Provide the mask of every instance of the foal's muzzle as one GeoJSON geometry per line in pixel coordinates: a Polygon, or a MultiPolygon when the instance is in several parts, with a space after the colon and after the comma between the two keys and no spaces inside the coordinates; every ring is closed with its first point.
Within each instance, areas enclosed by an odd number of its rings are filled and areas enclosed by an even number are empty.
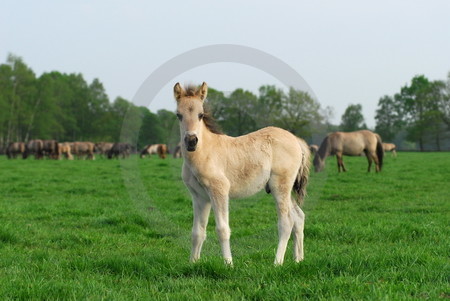
{"type": "Polygon", "coordinates": [[[196,135],[188,134],[187,134],[184,139],[185,145],[186,145],[186,149],[191,152],[196,150],[197,142],[198,144],[198,139],[196,135]]]}

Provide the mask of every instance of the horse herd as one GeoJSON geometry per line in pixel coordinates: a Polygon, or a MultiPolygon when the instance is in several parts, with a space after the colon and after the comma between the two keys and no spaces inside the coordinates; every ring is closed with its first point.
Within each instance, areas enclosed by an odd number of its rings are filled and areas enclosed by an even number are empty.
{"type": "MultiPolygon", "coordinates": [[[[8,145],[5,153],[9,159],[14,159],[20,156],[26,160],[30,155],[34,155],[35,159],[42,159],[45,157],[58,160],[64,158],[72,161],[75,157],[79,159],[84,158],[90,160],[95,159],[95,154],[111,159],[120,157],[125,158],[129,157],[133,151],[133,147],[128,143],[121,143],[101,142],[97,143],[89,142],[67,142],[59,143],[55,140],[44,140],[37,139],[31,140],[27,143],[21,142],[13,142],[8,145]]],[[[338,171],[346,171],[342,158],[342,155],[358,156],[363,155],[367,156],[369,163],[368,171],[370,171],[371,161],[379,162],[381,154],[374,155],[368,149],[364,149],[359,153],[362,143],[361,142],[360,147],[352,146],[356,149],[349,149],[348,144],[344,153],[342,140],[340,150],[336,141],[338,136],[358,135],[367,136],[374,135],[379,136],[369,131],[364,130],[360,131],[347,133],[341,132],[334,132],[326,136],[320,147],[314,144],[309,145],[310,153],[315,155],[314,162],[315,170],[318,172],[323,171],[325,158],[331,155],[336,155],[338,164],[338,171]]],[[[140,158],[144,158],[152,155],[157,155],[164,160],[170,152],[166,144],[147,144],[140,152],[140,158]]],[[[396,145],[392,143],[387,143],[381,142],[382,152],[391,152],[393,157],[396,157],[396,145]]],[[[181,158],[181,143],[175,147],[173,154],[173,158],[181,158]]]]}
{"type": "MultiPolygon", "coordinates": [[[[134,151],[132,145],[128,143],[121,143],[101,142],[97,143],[89,142],[64,142],[60,143],[55,140],[45,140],[36,139],[26,142],[13,142],[8,145],[6,149],[6,154],[9,159],[14,159],[20,156],[25,159],[33,155],[35,159],[41,159],[46,158],[58,160],[64,158],[70,160],[76,158],[81,159],[94,160],[96,154],[101,157],[105,157],[109,159],[118,158],[128,158],[134,151]]],[[[157,154],[160,158],[165,159],[169,151],[166,144],[148,144],[140,153],[141,158],[154,154],[157,154]]],[[[182,157],[177,146],[173,155],[176,158],[182,157]]]]}

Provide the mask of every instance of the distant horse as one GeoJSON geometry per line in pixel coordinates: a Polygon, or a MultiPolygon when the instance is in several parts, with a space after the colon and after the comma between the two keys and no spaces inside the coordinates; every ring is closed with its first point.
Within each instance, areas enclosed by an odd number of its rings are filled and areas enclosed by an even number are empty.
{"type": "Polygon", "coordinates": [[[312,144],[310,145],[309,146],[309,147],[311,154],[314,154],[318,151],[319,147],[317,145],[313,144],[312,144]]]}
{"type": "Polygon", "coordinates": [[[181,158],[181,143],[179,143],[175,148],[173,154],[173,158],[181,158]]]}
{"type": "Polygon", "coordinates": [[[108,155],[108,159],[117,158],[119,158],[119,156],[122,156],[122,158],[126,158],[129,157],[130,154],[132,149],[131,145],[128,143],[114,143],[111,149],[109,150],[108,155]]]}
{"type": "Polygon", "coordinates": [[[158,156],[163,159],[167,158],[166,157],[167,152],[168,154],[168,149],[166,144],[159,144],[158,148],[157,149],[158,156]]]}
{"type": "Polygon", "coordinates": [[[51,159],[59,159],[60,155],[60,152],[58,142],[55,140],[43,140],[43,151],[44,155],[51,159]]]}
{"type": "Polygon", "coordinates": [[[34,139],[36,140],[30,140],[25,146],[25,150],[22,155],[23,159],[27,159],[29,155],[33,154],[35,157],[35,159],[42,159],[44,155],[44,149],[43,151],[44,146],[43,145],[43,141],[38,139],[34,139]]]}
{"type": "Polygon", "coordinates": [[[159,157],[163,159],[165,159],[168,152],[168,149],[166,144],[155,144],[151,145],[148,145],[144,147],[140,154],[140,158],[144,158],[147,155],[158,154],[159,157]]]}
{"type": "Polygon", "coordinates": [[[14,159],[18,156],[16,155],[22,155],[25,151],[25,144],[22,142],[11,142],[6,149],[6,154],[9,160],[10,159],[14,159]]]}
{"type": "Polygon", "coordinates": [[[380,136],[377,134],[367,130],[359,130],[361,131],[349,132],[334,132],[327,135],[315,156],[313,161],[316,173],[322,171],[324,167],[326,157],[332,155],[336,155],[339,173],[341,170],[346,171],[342,157],[343,155],[352,156],[360,156],[363,151],[368,159],[368,172],[370,172],[372,161],[374,161],[376,166],[376,172],[381,171],[383,160],[383,151],[382,142],[380,136]]]}
{"type": "Polygon", "coordinates": [[[392,143],[382,143],[383,147],[383,149],[385,152],[390,151],[392,156],[395,157],[397,156],[396,151],[396,145],[392,143]]]}
{"type": "Polygon", "coordinates": [[[73,160],[73,158],[70,143],[66,142],[62,143],[59,143],[59,154],[60,152],[59,160],[61,157],[62,154],[66,159],[71,160],[73,160]]]}
{"type": "Polygon", "coordinates": [[[207,86],[204,82],[201,87],[188,86],[185,90],[178,82],[174,87],[174,95],[177,102],[177,116],[180,122],[181,150],[184,160],[182,172],[183,181],[192,195],[194,212],[192,236],[192,249],[190,260],[195,263],[200,257],[201,249],[206,236],[206,228],[211,207],[214,211],[217,231],[225,263],[232,264],[230,244],[229,209],[228,210],[229,199],[247,197],[265,188],[267,192],[271,192],[275,198],[278,215],[279,242],[274,264],[282,264],[288,241],[293,230],[294,236],[294,258],[296,262],[303,260],[303,232],[305,215],[299,206],[305,195],[309,172],[310,154],[307,144],[286,130],[274,127],[268,127],[240,137],[232,137],[219,133],[210,115],[204,110],[203,103],[207,95],[207,86]],[[290,194],[292,190],[295,195],[295,202],[290,194]]]}
{"type": "Polygon", "coordinates": [[[107,155],[111,148],[113,147],[114,143],[106,142],[100,142],[95,144],[95,152],[99,154],[99,155],[103,157],[107,155]]]}
{"type": "Polygon", "coordinates": [[[158,144],[149,144],[144,147],[140,154],[140,158],[143,158],[148,155],[157,154],[157,152],[158,144]]]}
{"type": "Polygon", "coordinates": [[[86,156],[86,159],[93,160],[95,159],[94,151],[95,147],[94,143],[90,142],[71,142],[70,145],[72,154],[76,155],[79,160],[82,156],[86,156]]]}

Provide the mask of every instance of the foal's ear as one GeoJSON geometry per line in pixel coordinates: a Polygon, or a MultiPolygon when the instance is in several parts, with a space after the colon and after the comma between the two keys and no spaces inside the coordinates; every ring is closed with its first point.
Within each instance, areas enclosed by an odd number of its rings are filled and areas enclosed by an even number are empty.
{"type": "Polygon", "coordinates": [[[180,99],[185,93],[184,89],[183,89],[179,83],[179,82],[175,84],[174,89],[174,96],[177,101],[181,100],[180,99]]]}
{"type": "Polygon", "coordinates": [[[207,82],[203,82],[202,86],[200,88],[197,93],[197,94],[202,101],[204,101],[206,99],[207,95],[208,87],[206,83],[207,82]]]}

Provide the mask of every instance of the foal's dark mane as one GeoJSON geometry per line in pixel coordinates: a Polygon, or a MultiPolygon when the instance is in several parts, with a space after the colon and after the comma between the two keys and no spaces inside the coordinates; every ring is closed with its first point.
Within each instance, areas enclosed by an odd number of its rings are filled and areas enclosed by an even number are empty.
{"type": "Polygon", "coordinates": [[[216,134],[222,135],[224,134],[221,129],[220,127],[215,120],[212,115],[211,109],[210,109],[209,105],[204,103],[203,106],[204,112],[203,121],[208,130],[216,134]]]}

